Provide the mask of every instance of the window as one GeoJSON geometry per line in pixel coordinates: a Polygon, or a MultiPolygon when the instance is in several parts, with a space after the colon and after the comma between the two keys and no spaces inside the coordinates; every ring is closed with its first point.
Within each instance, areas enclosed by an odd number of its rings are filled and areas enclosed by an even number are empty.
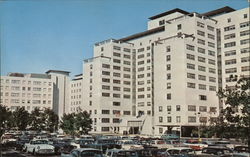
{"type": "Polygon", "coordinates": [[[205,72],[206,71],[206,67],[202,66],[198,66],[198,70],[201,71],[205,72]]]}
{"type": "Polygon", "coordinates": [[[167,64],[166,68],[167,70],[171,70],[171,64],[167,64]]]}
{"type": "Polygon", "coordinates": [[[236,59],[231,59],[229,60],[225,60],[225,65],[236,64],[236,59]]]}
{"type": "Polygon", "coordinates": [[[110,90],[110,86],[104,85],[102,85],[102,89],[106,90],[110,90]]]}
{"type": "Polygon", "coordinates": [[[168,93],[167,96],[167,100],[171,100],[171,93],[168,93]]]}
{"type": "Polygon", "coordinates": [[[199,84],[199,89],[204,90],[206,90],[206,85],[202,84],[199,84]]]}
{"type": "Polygon", "coordinates": [[[171,106],[167,106],[167,111],[171,111],[171,106]]]}
{"type": "Polygon", "coordinates": [[[126,92],[130,92],[131,91],[130,88],[124,88],[123,91],[126,92]]]}
{"type": "Polygon", "coordinates": [[[246,13],[245,15],[244,13],[243,18],[247,18],[248,17],[246,13]]]}
{"type": "Polygon", "coordinates": [[[171,89],[171,83],[167,83],[167,89],[171,89]]]}
{"type": "Polygon", "coordinates": [[[241,23],[240,24],[240,28],[249,27],[250,21],[247,22],[241,23]]]}
{"type": "Polygon", "coordinates": [[[209,82],[216,82],[216,78],[214,77],[209,77],[209,82]]]}
{"type": "Polygon", "coordinates": [[[121,48],[117,46],[113,46],[113,49],[116,50],[121,50],[121,48]]]}
{"type": "Polygon", "coordinates": [[[180,110],[180,105],[176,105],[176,111],[180,111],[181,109],[180,110]]]}
{"type": "Polygon", "coordinates": [[[250,31],[250,30],[248,30],[240,32],[240,36],[247,36],[248,35],[249,37],[250,31]]]}
{"type": "Polygon", "coordinates": [[[199,100],[207,100],[207,96],[205,95],[199,95],[199,100]]]}
{"type": "Polygon", "coordinates": [[[188,122],[193,123],[197,122],[196,121],[196,117],[192,116],[188,116],[188,122]]]}
{"type": "Polygon", "coordinates": [[[181,117],[180,116],[176,116],[176,122],[179,123],[181,122],[181,117]]]}
{"type": "Polygon", "coordinates": [[[214,40],[215,38],[215,36],[211,34],[208,34],[208,38],[214,40]]]}
{"type": "Polygon", "coordinates": [[[109,127],[101,127],[101,131],[108,132],[109,131],[109,127]]]}
{"type": "Polygon", "coordinates": [[[178,30],[182,29],[182,25],[180,24],[177,25],[177,30],[178,30]]]}
{"type": "Polygon", "coordinates": [[[120,66],[113,66],[113,69],[116,70],[120,70],[120,66]]]}
{"type": "Polygon", "coordinates": [[[231,22],[231,18],[228,18],[227,21],[229,24],[231,22]]]}
{"type": "Polygon", "coordinates": [[[195,69],[195,65],[193,64],[187,63],[187,69],[193,69],[194,70],[195,69]]]}
{"type": "Polygon", "coordinates": [[[241,68],[242,73],[243,72],[248,71],[250,71],[250,66],[244,66],[242,67],[241,68]]]}
{"type": "Polygon", "coordinates": [[[195,47],[191,45],[188,45],[187,43],[186,48],[188,50],[194,51],[195,49],[195,47]]]}
{"type": "Polygon", "coordinates": [[[198,47],[198,52],[204,54],[205,54],[205,49],[198,47]]]}
{"type": "Polygon", "coordinates": [[[215,48],[215,43],[209,42],[208,41],[208,46],[211,47],[215,48]]]}
{"type": "Polygon", "coordinates": [[[144,61],[140,61],[139,60],[138,65],[140,65],[144,64],[144,61]]]}
{"type": "Polygon", "coordinates": [[[123,114],[126,115],[130,115],[131,114],[130,111],[123,111],[123,114]]]}
{"type": "Polygon", "coordinates": [[[108,118],[102,118],[101,121],[103,123],[109,123],[110,121],[110,119],[108,118]]]}
{"type": "Polygon", "coordinates": [[[110,97],[110,93],[102,93],[102,96],[105,97],[110,97]]]}
{"type": "Polygon", "coordinates": [[[215,56],[215,52],[210,50],[208,50],[208,55],[213,56],[215,56]]]}
{"type": "Polygon", "coordinates": [[[195,83],[193,83],[187,82],[187,87],[190,88],[195,88],[195,83]]]}
{"type": "Polygon", "coordinates": [[[144,50],[144,48],[140,48],[139,50],[138,48],[138,52],[143,52],[144,50]]]}
{"type": "Polygon", "coordinates": [[[206,81],[206,76],[202,75],[198,75],[198,79],[204,81],[206,81]]]}
{"type": "Polygon", "coordinates": [[[167,122],[170,123],[171,123],[171,117],[169,115],[167,118],[167,122]]]}
{"type": "Polygon", "coordinates": [[[197,29],[197,34],[201,36],[205,36],[205,32],[198,30],[197,29]]]}
{"type": "Polygon", "coordinates": [[[245,40],[241,40],[240,43],[241,45],[248,44],[250,43],[250,39],[243,39],[245,40]]]}
{"type": "Polygon", "coordinates": [[[167,46],[166,48],[166,52],[170,52],[171,50],[170,46],[167,46]]]}
{"type": "Polygon", "coordinates": [[[209,90],[212,91],[216,91],[216,86],[209,86],[209,90]]]}
{"type": "Polygon", "coordinates": [[[113,80],[113,83],[118,84],[120,84],[120,80],[113,80]]]}
{"type": "Polygon", "coordinates": [[[104,75],[109,76],[110,74],[110,72],[106,71],[102,71],[102,75],[104,75]]]}
{"type": "Polygon", "coordinates": [[[116,98],[120,98],[120,94],[115,94],[114,92],[113,97],[116,98]]]}
{"type": "Polygon", "coordinates": [[[162,106],[159,106],[159,112],[162,112],[163,110],[162,106]]]}
{"type": "Polygon", "coordinates": [[[159,20],[159,26],[160,26],[165,24],[165,20],[161,20],[160,22],[159,20]]]}
{"type": "Polygon", "coordinates": [[[203,57],[198,56],[198,61],[201,62],[205,63],[206,59],[203,57]]]}
{"type": "Polygon", "coordinates": [[[230,25],[232,26],[224,27],[224,31],[226,32],[227,31],[234,30],[235,29],[235,25],[230,25]]]}
{"type": "Polygon", "coordinates": [[[120,57],[122,55],[119,53],[114,52],[113,55],[113,56],[120,57]]]}
{"type": "Polygon", "coordinates": [[[205,40],[199,39],[198,38],[197,43],[200,44],[205,45],[205,40]]]}
{"type": "Polygon", "coordinates": [[[137,58],[140,59],[140,58],[144,58],[144,54],[140,54],[140,56],[139,54],[137,58]]]}
{"type": "Polygon", "coordinates": [[[250,57],[249,56],[247,57],[242,57],[241,60],[242,63],[246,62],[250,62],[250,57]]]}
{"type": "Polygon", "coordinates": [[[215,60],[209,59],[208,62],[208,64],[215,65],[215,63],[216,65],[215,60]]]}
{"type": "Polygon", "coordinates": [[[171,78],[171,74],[169,72],[167,75],[167,80],[170,80],[171,78]]]}
{"type": "Polygon", "coordinates": [[[236,73],[237,72],[237,68],[229,68],[225,70],[225,73],[236,73]]]}
{"type": "Polygon", "coordinates": [[[119,102],[113,102],[113,106],[120,106],[121,103],[119,102]]]}
{"type": "Polygon", "coordinates": [[[171,56],[169,55],[166,56],[166,61],[170,61],[171,60],[171,56]]]}
{"type": "Polygon", "coordinates": [[[214,31],[214,27],[207,25],[207,29],[211,31],[214,31]]]}
{"type": "Polygon", "coordinates": [[[231,33],[233,34],[224,35],[224,39],[227,40],[228,39],[235,38],[235,33],[231,33]]]}
{"type": "Polygon", "coordinates": [[[250,53],[250,48],[243,48],[242,50],[241,48],[241,53],[250,53]]]}
{"type": "Polygon", "coordinates": [[[191,73],[187,73],[187,78],[194,79],[195,79],[195,74],[191,73]]]}
{"type": "Polygon", "coordinates": [[[138,68],[138,72],[143,71],[144,71],[144,67],[140,67],[142,68],[138,68]]]}
{"type": "Polygon", "coordinates": [[[110,110],[102,110],[102,114],[110,114],[110,110]]]}
{"type": "Polygon", "coordinates": [[[131,62],[129,61],[124,61],[123,63],[126,65],[131,65],[131,62]]]}
{"type": "Polygon", "coordinates": [[[226,51],[225,53],[225,57],[226,56],[236,55],[236,50],[229,50],[231,51],[226,51]]]}
{"type": "Polygon", "coordinates": [[[113,62],[115,63],[119,63],[122,62],[118,59],[113,59],[113,62]]]}
{"type": "Polygon", "coordinates": [[[217,71],[213,68],[209,68],[209,73],[211,73],[215,74],[216,72],[217,71]]]}
{"type": "Polygon", "coordinates": [[[204,24],[200,22],[197,22],[197,26],[203,28],[204,28],[204,24]]]}
{"type": "Polygon", "coordinates": [[[188,105],[188,111],[196,111],[196,106],[194,105],[188,105]]]}
{"type": "Polygon", "coordinates": [[[195,60],[195,56],[190,54],[186,54],[187,59],[194,60],[195,60]]]}
{"type": "Polygon", "coordinates": [[[124,48],[123,51],[126,52],[130,52],[131,50],[127,48],[124,48]]]}
{"type": "Polygon", "coordinates": [[[120,121],[120,119],[118,118],[113,118],[113,123],[119,123],[120,121]]]}
{"type": "Polygon", "coordinates": [[[162,123],[163,121],[163,117],[159,117],[159,122],[162,123]]]}
{"type": "Polygon", "coordinates": [[[109,83],[110,81],[110,79],[104,78],[102,78],[102,82],[104,82],[109,83]]]}

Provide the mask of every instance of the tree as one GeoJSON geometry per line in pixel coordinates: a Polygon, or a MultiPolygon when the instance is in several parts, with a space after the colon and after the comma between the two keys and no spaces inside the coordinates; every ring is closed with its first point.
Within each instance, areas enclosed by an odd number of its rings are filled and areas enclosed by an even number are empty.
{"type": "Polygon", "coordinates": [[[76,114],[76,129],[79,130],[80,135],[81,134],[88,134],[89,130],[90,132],[92,128],[91,124],[92,126],[92,119],[90,117],[90,113],[89,115],[87,111],[82,111],[76,114]]]}
{"type": "Polygon", "coordinates": [[[75,119],[75,113],[72,113],[68,114],[63,114],[63,115],[60,126],[65,133],[67,134],[74,135],[76,134],[75,119]]]}
{"type": "Polygon", "coordinates": [[[7,107],[0,104],[0,137],[4,134],[5,130],[9,129],[8,128],[7,124],[11,116],[11,113],[7,107]]]}
{"type": "Polygon", "coordinates": [[[41,119],[44,119],[45,129],[47,131],[53,132],[58,129],[59,120],[58,115],[55,114],[51,109],[47,108],[44,110],[44,114],[41,115],[45,116],[41,119]]]}
{"type": "Polygon", "coordinates": [[[20,130],[25,130],[30,123],[30,115],[27,110],[26,111],[24,107],[18,107],[17,110],[13,111],[12,115],[13,119],[13,124],[15,125],[12,125],[20,130]]]}
{"type": "Polygon", "coordinates": [[[78,133],[83,134],[88,134],[88,132],[92,129],[91,124],[92,126],[92,119],[90,118],[90,114],[87,113],[87,111],[81,111],[77,113],[64,114],[62,118],[60,126],[66,134],[74,135],[78,133]]]}
{"type": "Polygon", "coordinates": [[[39,108],[35,108],[31,113],[30,118],[30,126],[32,130],[36,130],[39,131],[44,130],[45,127],[44,124],[45,119],[43,117],[45,116],[42,116],[42,114],[39,108]]]}
{"type": "Polygon", "coordinates": [[[249,139],[250,133],[249,129],[250,119],[250,79],[248,78],[242,78],[237,81],[237,83],[234,88],[230,88],[228,87],[225,89],[218,92],[218,95],[223,101],[224,99],[225,107],[222,111],[222,115],[223,115],[221,119],[224,126],[225,130],[228,135],[228,136],[245,139],[248,139],[249,145],[250,143],[249,139]]]}

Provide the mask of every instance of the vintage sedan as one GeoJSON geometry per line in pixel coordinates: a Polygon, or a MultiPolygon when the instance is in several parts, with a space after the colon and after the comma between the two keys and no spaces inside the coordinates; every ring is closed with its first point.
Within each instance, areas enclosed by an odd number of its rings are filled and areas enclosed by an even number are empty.
{"type": "Polygon", "coordinates": [[[196,154],[194,150],[190,148],[186,147],[173,147],[175,148],[171,148],[166,151],[173,157],[194,157],[196,154]]]}
{"type": "Polygon", "coordinates": [[[65,154],[63,153],[62,152],[61,157],[103,157],[102,151],[97,149],[91,148],[79,148],[72,150],[69,154],[65,154]]]}
{"type": "Polygon", "coordinates": [[[24,146],[24,150],[29,153],[33,153],[34,155],[39,154],[53,154],[55,153],[54,150],[55,149],[54,146],[50,145],[48,141],[46,140],[31,140],[30,142],[25,144],[24,146]]]}

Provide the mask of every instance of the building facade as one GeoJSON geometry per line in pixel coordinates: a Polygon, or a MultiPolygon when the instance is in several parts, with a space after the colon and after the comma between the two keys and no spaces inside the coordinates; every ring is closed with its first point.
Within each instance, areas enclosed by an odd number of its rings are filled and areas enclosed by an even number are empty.
{"type": "Polygon", "coordinates": [[[70,82],[70,102],[69,111],[70,113],[75,112],[77,112],[81,110],[82,102],[82,97],[83,93],[82,91],[83,87],[82,84],[83,78],[82,74],[78,74],[80,75],[75,75],[75,76],[70,82]]]}
{"type": "Polygon", "coordinates": [[[69,77],[69,72],[53,70],[49,70],[46,74],[38,74],[30,73],[32,74],[15,73],[11,73],[6,76],[1,76],[1,104],[6,106],[10,108],[11,110],[15,110],[19,107],[24,107],[27,111],[31,112],[35,108],[43,109],[44,108],[48,108],[53,109],[55,113],[62,117],[62,114],[67,112],[67,105],[69,101],[68,95],[69,77]]]}
{"type": "Polygon", "coordinates": [[[216,119],[219,114],[221,103],[216,94],[219,88],[225,87],[227,78],[232,73],[236,73],[230,70],[234,63],[231,58],[225,57],[225,52],[235,50],[233,41],[239,45],[235,51],[242,54],[239,56],[233,55],[239,59],[236,72],[238,76],[242,75],[246,76],[249,71],[249,35],[248,8],[237,11],[228,7],[201,14],[197,13],[192,13],[179,9],[175,9],[150,17],[148,23],[148,30],[118,40],[112,39],[101,42],[95,44],[93,58],[85,60],[84,65],[83,94],[82,107],[90,113],[94,121],[93,128],[94,133],[104,132],[113,133],[135,133],[159,135],[168,130],[175,129],[190,134],[190,128],[208,124],[216,119]],[[236,39],[229,34],[225,34],[225,30],[230,30],[237,31],[236,39]],[[231,25],[237,25],[237,30],[231,29],[231,25]]]}

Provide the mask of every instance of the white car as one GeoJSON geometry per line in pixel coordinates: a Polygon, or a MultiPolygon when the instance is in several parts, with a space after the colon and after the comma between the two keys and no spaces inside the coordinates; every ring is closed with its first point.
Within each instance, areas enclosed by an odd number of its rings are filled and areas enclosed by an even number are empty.
{"type": "Polygon", "coordinates": [[[55,153],[54,148],[54,146],[50,145],[48,141],[46,140],[31,140],[30,142],[25,144],[24,147],[24,151],[29,152],[27,153],[40,154],[53,154],[55,153]]]}
{"type": "Polygon", "coordinates": [[[121,149],[127,150],[134,149],[143,149],[143,146],[139,144],[134,141],[130,140],[121,140],[116,143],[121,145],[121,149]]]}

